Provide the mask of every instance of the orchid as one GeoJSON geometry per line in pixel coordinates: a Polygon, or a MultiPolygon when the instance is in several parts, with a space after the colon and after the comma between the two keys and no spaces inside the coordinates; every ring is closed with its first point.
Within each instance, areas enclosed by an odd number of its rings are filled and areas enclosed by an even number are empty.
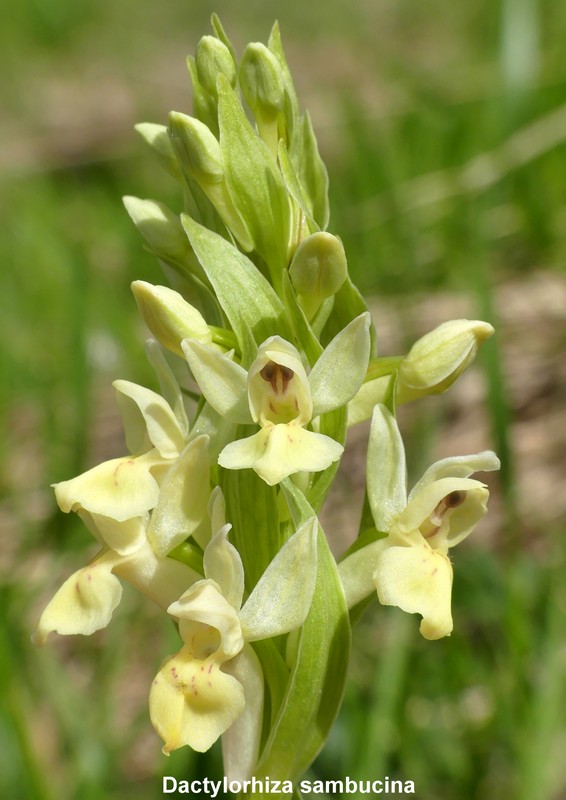
{"type": "MultiPolygon", "coordinates": [[[[231,781],[272,781],[299,796],[298,782],[322,748],[340,708],[348,672],[352,622],[369,596],[422,617],[421,632],[429,640],[448,635],[452,630],[450,549],[468,536],[487,510],[488,488],[470,475],[500,466],[493,452],[437,461],[408,494],[405,473],[405,453],[394,406],[446,391],[473,361],[480,345],[494,332],[489,322],[453,319],[420,338],[405,355],[381,356],[367,304],[348,275],[348,260],[341,238],[329,230],[328,178],[308,113],[301,110],[276,23],[266,44],[250,43],[240,59],[215,15],[212,34],[203,38],[188,63],[193,102],[190,112],[170,112],[167,125],[144,123],[136,128],[180,189],[177,210],[153,199],[124,198],[125,207],[172,287],[134,280],[132,288],[141,317],[154,338],[146,345],[160,385],[157,391],[121,379],[115,382],[128,452],[54,486],[60,510],[77,513],[101,546],[94,558],[65,581],[41,615],[34,638],[40,644],[51,634],[89,634],[107,626],[120,600],[124,579],[160,606],[179,629],[179,650],[161,663],[149,692],[150,717],[167,755],[184,746],[203,753],[221,738],[225,775],[231,781]],[[371,417],[366,496],[358,538],[337,565],[317,516],[327,497],[345,447],[347,427],[371,417]]],[[[237,793],[242,800],[258,789],[265,798],[275,793],[254,784],[237,793]]]]}
{"type": "MultiPolygon", "coordinates": [[[[208,438],[200,435],[185,444],[186,428],[163,397],[148,389],[126,381],[115,381],[123,417],[127,443],[134,454],[105,462],[70,480],[55,485],[55,494],[61,510],[76,512],[103,547],[87,566],[72,574],[56,593],[41,615],[34,638],[41,644],[52,630],[62,634],[90,634],[106,626],[121,598],[122,590],[118,577],[124,578],[164,608],[200,576],[189,566],[165,557],[179,542],[203,529],[208,495],[208,438]],[[171,496],[177,501],[169,507],[171,496]]],[[[171,377],[164,367],[160,364],[161,373],[171,377]]]]}
{"type": "Polygon", "coordinates": [[[299,471],[312,472],[321,471],[340,458],[343,451],[342,445],[326,435],[307,429],[313,418],[342,406],[356,394],[366,372],[370,346],[368,313],[364,313],[355,319],[331,341],[319,358],[308,376],[297,349],[279,336],[271,336],[259,346],[256,357],[247,372],[229,358],[194,340],[185,340],[182,345],[191,368],[208,402],[221,414],[239,423],[257,423],[261,429],[251,436],[229,443],[220,453],[218,464],[229,469],[252,468],[269,485],[280,483],[284,478],[299,471]]]}
{"type": "MultiPolygon", "coordinates": [[[[261,730],[262,673],[250,642],[281,635],[297,628],[303,623],[310,607],[315,584],[317,559],[316,548],[317,520],[313,518],[299,528],[280,550],[243,605],[244,573],[242,562],[237,550],[227,539],[231,525],[224,525],[211,540],[204,553],[205,579],[194,583],[167,611],[179,621],[179,631],[184,644],[179,653],[164,663],[153,684],[150,695],[150,712],[153,724],[166,743],[163,749],[166,754],[186,744],[198,751],[205,751],[234,724],[248,706],[245,735],[252,741],[250,764],[255,763],[261,730]]],[[[240,730],[235,732],[236,742],[244,734],[240,730]]]]}
{"type": "Polygon", "coordinates": [[[395,419],[385,406],[375,406],[368,452],[368,497],[377,530],[387,535],[355,551],[341,562],[339,569],[350,608],[376,589],[381,604],[397,606],[408,613],[419,613],[422,617],[420,631],[426,639],[437,639],[448,635],[452,632],[451,593],[453,573],[448,551],[470,534],[487,510],[488,489],[482,482],[468,478],[473,472],[499,469],[499,459],[490,451],[468,456],[447,458],[437,462],[428,469],[407,497],[405,485],[405,462],[403,445],[395,419]]]}

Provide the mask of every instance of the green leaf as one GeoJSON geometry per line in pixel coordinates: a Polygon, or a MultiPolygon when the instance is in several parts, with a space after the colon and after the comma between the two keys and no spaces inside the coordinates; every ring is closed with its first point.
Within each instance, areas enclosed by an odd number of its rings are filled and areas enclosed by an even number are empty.
{"type": "MultiPolygon", "coordinates": [[[[310,610],[301,632],[296,660],[292,669],[286,695],[259,762],[255,775],[259,778],[268,776],[282,780],[296,780],[312,762],[323,745],[341,704],[349,657],[350,641],[349,618],[334,558],[330,552],[323,532],[319,525],[318,538],[318,569],[315,593],[310,610]]],[[[302,494],[288,478],[282,485],[296,524],[304,523],[314,512],[302,494]]]]}
{"type": "Polygon", "coordinates": [[[283,305],[271,286],[248,258],[223,238],[200,225],[186,215],[181,215],[181,221],[197,257],[209,279],[242,349],[248,340],[246,325],[258,345],[271,335],[278,334],[287,339],[290,335],[289,325],[286,319],[283,305]]]}
{"type": "Polygon", "coordinates": [[[309,376],[313,403],[313,416],[325,413],[345,405],[352,399],[362,385],[367,370],[370,348],[370,338],[369,331],[371,322],[369,313],[365,312],[350,323],[334,337],[317,360],[309,376]]]}
{"type": "Polygon", "coordinates": [[[288,195],[275,161],[268,148],[252,128],[234,91],[226,79],[219,75],[218,83],[219,93],[219,110],[220,144],[225,171],[225,178],[231,198],[251,235],[256,249],[268,266],[273,284],[277,287],[280,281],[281,270],[287,265],[287,250],[290,226],[290,209],[288,195]]]}

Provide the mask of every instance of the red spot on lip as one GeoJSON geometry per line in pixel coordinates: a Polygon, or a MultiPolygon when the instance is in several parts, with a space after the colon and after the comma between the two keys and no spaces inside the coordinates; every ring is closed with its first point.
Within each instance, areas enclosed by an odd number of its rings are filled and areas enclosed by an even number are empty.
{"type": "Polygon", "coordinates": [[[128,459],[127,461],[123,461],[115,468],[114,473],[114,483],[117,487],[118,483],[118,473],[123,466],[130,465],[134,463],[134,459],[128,459]]]}

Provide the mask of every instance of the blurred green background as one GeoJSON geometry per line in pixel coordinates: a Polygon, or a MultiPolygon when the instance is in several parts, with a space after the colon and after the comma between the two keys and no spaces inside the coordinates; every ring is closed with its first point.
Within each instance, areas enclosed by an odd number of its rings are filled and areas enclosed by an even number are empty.
{"type": "MultiPolygon", "coordinates": [[[[414,780],[419,800],[559,800],[566,797],[566,584],[564,580],[566,337],[566,5],[552,0],[452,3],[447,0],[327,0],[325,4],[168,0],[160,4],[139,0],[22,0],[1,12],[0,153],[0,312],[4,330],[0,347],[1,502],[0,597],[0,795],[16,800],[147,800],[161,796],[160,774],[216,777],[220,770],[218,749],[203,757],[182,751],[165,760],[147,717],[147,688],[163,656],[177,649],[173,629],[129,592],[109,628],[90,639],[59,640],[36,652],[28,641],[39,612],[59,583],[94,551],[89,536],[76,519],[58,513],[49,486],[124,450],[110,382],[118,377],[144,383],[152,380],[143,353],[143,332],[128,285],[136,277],[160,283],[159,266],[147,255],[120,202],[124,193],[159,199],[178,209],[181,198],[131,128],[136,121],[165,122],[168,110],[191,111],[185,64],[215,9],[240,52],[248,40],[266,40],[274,18],[278,16],[301,103],[310,110],[331,178],[332,230],[343,238],[354,280],[372,299],[383,354],[399,353],[417,335],[452,316],[488,318],[499,330],[475,368],[448,395],[402,414],[413,473],[436,457],[494,447],[504,459],[487,524],[455,552],[454,635],[434,644],[419,638],[416,619],[374,605],[356,629],[350,684],[341,716],[312,773],[328,779],[398,777],[414,780]]],[[[338,550],[355,527],[348,498],[360,496],[364,431],[353,430],[350,453],[326,517],[338,550]]]]}

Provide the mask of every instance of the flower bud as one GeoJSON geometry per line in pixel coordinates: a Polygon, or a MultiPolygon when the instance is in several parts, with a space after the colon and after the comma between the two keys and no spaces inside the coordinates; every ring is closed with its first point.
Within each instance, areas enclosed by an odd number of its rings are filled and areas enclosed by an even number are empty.
{"type": "Polygon", "coordinates": [[[190,249],[187,237],[181,225],[179,217],[175,214],[165,205],[159,202],[151,200],[145,200],[131,196],[125,196],[122,201],[130,217],[151,249],[159,255],[176,259],[182,259],[190,249]]]}
{"type": "Polygon", "coordinates": [[[171,112],[169,116],[169,130],[174,149],[181,163],[198,183],[202,184],[219,183],[224,179],[224,172],[219,143],[206,125],[198,120],[178,112],[171,112]]]}
{"type": "Polygon", "coordinates": [[[485,322],[462,319],[445,322],[418,340],[401,363],[398,375],[398,391],[402,394],[404,390],[411,394],[411,390],[437,393],[445,390],[458,378],[474,359],[479,345],[493,334],[494,330],[490,324],[485,322]]]}
{"type": "Polygon", "coordinates": [[[295,252],[289,271],[293,285],[299,294],[308,297],[314,297],[320,301],[335,294],[339,290],[347,276],[347,262],[345,252],[341,241],[333,235],[326,232],[316,232],[302,241],[295,252]]]}
{"type": "Polygon", "coordinates": [[[180,356],[184,355],[181,346],[182,340],[188,338],[209,344],[212,342],[212,335],[209,328],[201,314],[178,293],[171,289],[161,286],[155,286],[139,280],[132,283],[132,289],[141,315],[152,334],[164,347],[180,356]]]}
{"type": "Polygon", "coordinates": [[[208,35],[201,38],[197,47],[195,59],[198,76],[201,84],[213,97],[217,98],[217,90],[216,85],[218,74],[225,74],[233,88],[236,84],[236,67],[232,56],[227,46],[216,37],[208,35]]]}
{"type": "Polygon", "coordinates": [[[246,48],[240,64],[239,76],[241,89],[248,104],[255,115],[258,110],[263,115],[275,115],[283,109],[284,97],[284,88],[282,72],[277,59],[271,51],[261,43],[251,43],[246,48]]]}
{"type": "Polygon", "coordinates": [[[167,130],[166,126],[153,123],[140,123],[135,125],[135,129],[149,146],[157,157],[162,165],[174,178],[179,179],[181,175],[180,169],[167,130]]]}

